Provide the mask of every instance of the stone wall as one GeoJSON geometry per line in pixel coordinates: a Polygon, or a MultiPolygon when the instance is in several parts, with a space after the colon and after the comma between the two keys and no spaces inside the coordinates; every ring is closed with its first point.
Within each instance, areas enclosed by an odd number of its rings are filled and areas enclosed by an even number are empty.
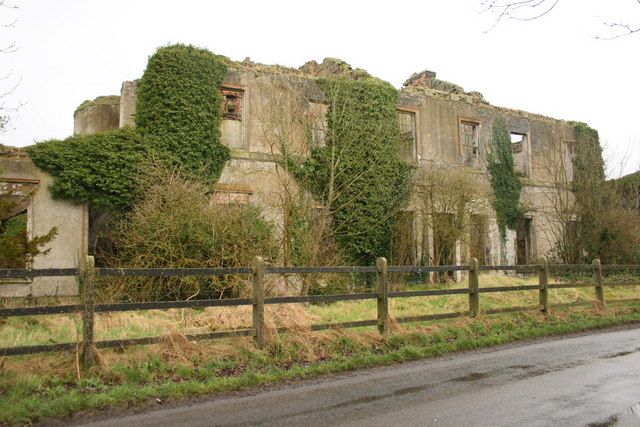
{"type": "Polygon", "coordinates": [[[106,131],[111,129],[118,128],[120,120],[120,105],[121,101],[119,96],[101,96],[93,100],[83,102],[76,110],[74,114],[74,134],[81,135],[91,134],[106,131]]]}
{"type": "MultiPolygon", "coordinates": [[[[570,165],[565,148],[566,143],[573,141],[573,125],[568,122],[530,113],[491,105],[477,92],[466,92],[457,85],[434,84],[436,73],[424,72],[413,75],[406,83],[402,91],[401,105],[415,109],[417,128],[417,166],[428,168],[431,162],[443,163],[462,168],[467,173],[477,176],[479,185],[489,186],[485,161],[492,134],[492,122],[499,117],[505,118],[509,131],[525,136],[521,143],[513,144],[515,169],[521,176],[524,185],[521,200],[526,210],[525,216],[533,220],[533,243],[531,259],[546,256],[552,251],[558,238],[557,215],[557,193],[554,189],[553,176],[560,172],[559,168],[568,166],[566,173],[570,174],[570,165]],[[465,153],[463,123],[471,123],[477,125],[477,159],[473,162],[466,162],[465,153]]],[[[493,264],[500,261],[500,242],[492,208],[482,213],[490,217],[489,237],[493,264]]],[[[507,240],[507,262],[516,262],[516,232],[509,232],[507,240]]]]}
{"type": "MultiPolygon", "coordinates": [[[[424,71],[410,76],[401,92],[399,110],[415,114],[416,142],[414,161],[417,167],[428,168],[431,163],[449,164],[477,177],[479,184],[488,187],[485,160],[492,132],[492,123],[498,117],[504,118],[510,131],[523,139],[513,145],[515,166],[523,181],[522,201],[526,208],[526,217],[532,219],[533,231],[530,259],[548,255],[553,250],[558,234],[554,191],[549,189],[550,169],[557,167],[547,158],[556,154],[566,157],[563,146],[573,140],[573,126],[567,122],[531,113],[494,106],[488,103],[480,92],[466,92],[462,87],[436,78],[436,72],[424,71]],[[462,127],[465,122],[476,126],[477,144],[475,158],[470,158],[465,148],[462,127]]],[[[238,188],[237,200],[245,200],[261,205],[269,218],[278,225],[282,225],[282,213],[278,203],[285,185],[290,186],[292,182],[278,170],[279,149],[269,139],[263,126],[273,112],[268,110],[294,105],[289,101],[283,100],[283,93],[291,89],[300,91],[309,103],[308,111],[319,116],[326,111],[324,95],[313,81],[313,77],[340,74],[356,79],[370,76],[366,71],[352,68],[341,60],[327,59],[322,63],[309,62],[297,70],[278,66],[267,66],[246,61],[231,67],[223,85],[223,93],[236,93],[241,97],[241,113],[225,118],[222,125],[222,139],[232,150],[232,160],[226,165],[220,180],[225,196],[220,200],[232,198],[234,185],[238,188]]],[[[492,264],[499,263],[501,259],[499,235],[495,221],[495,215],[487,199],[481,214],[488,218],[487,239],[492,264]]],[[[127,117],[135,115],[135,82],[124,82],[120,111],[127,110],[127,117]]],[[[412,205],[415,215],[416,254],[419,260],[422,247],[431,248],[432,242],[423,245],[420,229],[423,222],[416,207],[412,205]]],[[[294,151],[304,155],[309,149],[300,129],[292,129],[294,151]]],[[[516,232],[509,231],[505,257],[510,264],[516,262],[516,232]]],[[[460,247],[456,249],[458,263],[466,258],[465,249],[460,247]]]]}
{"type": "MultiPolygon", "coordinates": [[[[28,234],[30,238],[47,234],[52,227],[56,227],[58,232],[56,237],[42,249],[51,249],[48,254],[35,257],[32,267],[37,269],[50,268],[75,268],[80,266],[86,254],[88,217],[86,205],[80,205],[65,201],[52,199],[47,187],[52,183],[53,178],[37,168],[21,150],[13,149],[0,153],[0,184],[11,185],[18,183],[29,184],[31,193],[27,200],[28,234]]],[[[77,283],[75,277],[37,277],[32,279],[0,279],[0,297],[32,297],[57,295],[61,296],[77,294],[77,283]]]]}

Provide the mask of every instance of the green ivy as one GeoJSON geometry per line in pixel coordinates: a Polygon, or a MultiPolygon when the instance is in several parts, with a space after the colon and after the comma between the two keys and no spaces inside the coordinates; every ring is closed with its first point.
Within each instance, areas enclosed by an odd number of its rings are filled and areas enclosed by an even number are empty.
{"type": "Polygon", "coordinates": [[[591,259],[600,257],[603,249],[611,238],[602,214],[609,210],[610,193],[605,187],[605,177],[604,164],[598,132],[584,123],[574,122],[575,151],[573,161],[573,188],[576,199],[576,204],[580,213],[579,230],[580,247],[585,250],[591,259]]]}
{"type": "Polygon", "coordinates": [[[230,158],[229,149],[220,142],[221,99],[220,87],[226,72],[226,66],[223,59],[204,49],[183,45],[173,45],[160,48],[151,57],[139,84],[135,129],[126,129],[85,136],[73,136],[64,140],[52,140],[38,143],[26,149],[35,164],[55,177],[51,190],[53,196],[78,202],[92,202],[99,210],[115,212],[129,210],[144,187],[139,181],[148,162],[162,163],[170,167],[179,167],[186,176],[201,178],[211,185],[217,181],[226,161],[230,158]]]}
{"type": "Polygon", "coordinates": [[[402,161],[397,116],[398,91],[389,84],[380,80],[371,78],[356,80],[345,78],[326,78],[317,80],[326,95],[329,105],[327,116],[328,131],[326,145],[312,150],[312,154],[301,167],[289,164],[297,178],[321,203],[328,205],[331,213],[331,226],[332,234],[342,251],[345,261],[372,265],[376,257],[389,255],[391,234],[396,214],[409,196],[412,167],[402,161]],[[331,183],[331,169],[335,171],[331,183]]]}
{"type": "Polygon", "coordinates": [[[584,123],[574,122],[575,153],[573,161],[574,177],[574,187],[576,191],[581,191],[584,187],[588,187],[594,184],[600,185],[605,179],[604,163],[602,155],[602,149],[599,140],[598,132],[584,123]]]}
{"type": "Polygon", "coordinates": [[[143,175],[145,167],[153,156],[153,151],[148,140],[136,129],[127,128],[119,130],[83,136],[73,136],[64,140],[50,140],[27,148],[29,155],[35,164],[55,177],[53,184],[49,188],[53,197],[67,199],[80,203],[92,201],[97,210],[115,212],[127,210],[139,197],[138,177],[143,175]]]}
{"type": "Polygon", "coordinates": [[[149,59],[146,69],[138,85],[136,117],[136,127],[149,137],[158,154],[175,166],[179,166],[187,177],[203,179],[211,184],[217,182],[225,163],[230,157],[229,149],[221,143],[221,133],[220,129],[222,98],[220,88],[227,71],[223,58],[215,55],[208,50],[184,45],[174,45],[161,48],[149,59]]]}
{"type": "Polygon", "coordinates": [[[0,268],[6,269],[19,268],[25,268],[29,262],[39,255],[46,255],[51,249],[43,249],[44,246],[55,238],[57,234],[57,228],[51,228],[46,235],[36,236],[31,239],[28,238],[27,229],[27,213],[20,213],[14,216],[10,216],[17,206],[15,202],[8,199],[9,198],[0,199],[0,268]]]}
{"type": "Polygon", "coordinates": [[[487,156],[487,168],[490,175],[490,182],[493,192],[493,203],[496,214],[497,223],[502,241],[506,241],[506,229],[515,230],[523,215],[523,211],[520,201],[520,195],[522,188],[522,184],[514,169],[514,161],[510,135],[505,120],[498,117],[493,123],[491,144],[487,156]]]}

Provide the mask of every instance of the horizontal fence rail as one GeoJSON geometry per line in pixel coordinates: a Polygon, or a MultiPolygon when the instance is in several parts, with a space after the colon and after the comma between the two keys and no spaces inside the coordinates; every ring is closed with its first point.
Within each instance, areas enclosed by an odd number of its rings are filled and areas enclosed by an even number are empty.
{"type": "Polygon", "coordinates": [[[200,276],[219,276],[232,275],[251,274],[253,269],[246,267],[237,267],[235,268],[99,268],[95,269],[95,275],[105,277],[159,277],[177,277],[200,276]]]}
{"type": "Polygon", "coordinates": [[[46,277],[78,276],[81,273],[79,269],[75,268],[65,268],[63,269],[0,269],[0,278],[23,278],[46,277]]]}
{"type": "MultiPolygon", "coordinates": [[[[94,363],[93,348],[116,348],[162,342],[162,336],[95,341],[93,323],[95,314],[127,311],[217,307],[252,306],[252,327],[185,335],[188,340],[197,341],[246,336],[253,337],[258,345],[265,345],[264,318],[265,305],[300,303],[328,303],[342,301],[377,300],[377,319],[318,324],[311,325],[311,330],[316,331],[339,328],[351,328],[377,326],[382,334],[390,333],[389,298],[430,297],[444,295],[467,295],[469,299],[469,311],[393,318],[398,323],[428,321],[473,316],[526,311],[539,311],[549,314],[549,289],[594,288],[596,296],[595,305],[604,307],[604,287],[640,286],[640,281],[603,282],[602,271],[640,271],[640,265],[611,265],[601,266],[599,261],[586,265],[537,264],[519,265],[478,265],[476,258],[468,265],[420,266],[388,266],[384,258],[378,259],[376,266],[348,266],[286,267],[268,266],[259,256],[252,267],[212,268],[93,268],[93,257],[87,257],[86,268],[32,269],[0,269],[0,278],[23,278],[76,276],[82,280],[82,303],[54,306],[0,308],[0,317],[32,316],[82,313],[83,337],[81,342],[58,343],[0,348],[0,356],[13,356],[56,351],[83,351],[83,365],[90,366],[94,363]],[[94,304],[93,299],[95,277],[156,277],[225,276],[243,275],[252,281],[252,298],[241,298],[94,304]],[[376,274],[375,292],[344,294],[264,297],[263,277],[268,274],[376,274]],[[402,291],[390,291],[388,273],[445,273],[450,272],[468,272],[468,287],[402,291]],[[538,291],[540,304],[534,305],[480,310],[480,293],[538,291]],[[534,274],[538,276],[538,284],[511,286],[480,286],[479,275],[480,271],[508,271],[518,274],[534,274]],[[549,283],[549,272],[561,273],[570,272],[588,273],[594,282],[549,283]]],[[[554,304],[555,308],[590,305],[594,302],[577,302],[565,304],[554,304]]],[[[640,298],[609,300],[606,303],[640,302],[640,298]]],[[[288,332],[287,328],[280,327],[277,332],[288,332]]]]}

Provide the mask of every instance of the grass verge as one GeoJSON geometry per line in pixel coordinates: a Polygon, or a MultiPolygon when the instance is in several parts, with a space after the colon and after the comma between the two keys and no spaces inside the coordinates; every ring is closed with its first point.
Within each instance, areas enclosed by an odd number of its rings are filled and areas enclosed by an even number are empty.
{"type": "Polygon", "coordinates": [[[156,399],[182,399],[188,397],[243,389],[295,379],[310,378],[325,374],[385,365],[539,337],[563,334],[640,321],[640,304],[632,303],[599,310],[588,308],[558,311],[546,318],[538,313],[515,313],[399,326],[395,324],[391,335],[383,337],[370,329],[311,332],[303,328],[279,335],[273,331],[266,349],[258,349],[246,338],[196,344],[189,342],[178,333],[168,333],[159,345],[116,351],[100,352],[100,366],[88,372],[79,371],[76,364],[76,354],[63,353],[0,359],[0,424],[23,424],[50,418],[64,418],[81,411],[96,411],[104,408],[155,404],[156,399]]]}

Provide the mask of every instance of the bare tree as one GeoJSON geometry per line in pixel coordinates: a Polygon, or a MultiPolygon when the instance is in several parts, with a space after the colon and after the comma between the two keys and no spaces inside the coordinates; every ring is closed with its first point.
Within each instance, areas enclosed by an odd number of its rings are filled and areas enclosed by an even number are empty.
{"type": "Polygon", "coordinates": [[[547,14],[553,10],[560,0],[525,0],[513,1],[491,0],[482,0],[481,4],[484,10],[494,15],[496,19],[493,25],[486,31],[489,31],[496,27],[502,20],[509,19],[523,21],[529,21],[537,19],[547,14]]]}
{"type": "MultiPolygon", "coordinates": [[[[538,19],[550,13],[561,0],[481,0],[481,5],[484,11],[494,15],[495,21],[487,31],[491,31],[504,20],[530,21],[538,19]]],[[[602,23],[611,31],[611,34],[594,37],[597,39],[606,40],[610,40],[631,35],[640,31],[640,26],[621,21],[617,22],[606,21],[602,23]]],[[[635,1],[640,7],[640,0],[628,0],[635,1]]]]}
{"type": "Polygon", "coordinates": [[[637,250],[640,238],[638,231],[638,212],[632,204],[627,204],[636,194],[633,179],[626,181],[622,179],[605,181],[599,145],[591,144],[587,141],[566,141],[559,144],[550,144],[539,151],[536,162],[542,170],[546,180],[539,190],[543,201],[542,206],[537,212],[544,220],[539,223],[539,231],[551,248],[550,255],[565,263],[576,263],[587,261],[591,258],[599,258],[604,262],[613,263],[620,262],[633,263],[637,258],[637,250]]]}
{"type": "MultiPolygon", "coordinates": [[[[314,148],[325,144],[327,132],[326,114],[328,108],[322,92],[313,80],[290,73],[273,72],[259,77],[257,93],[251,99],[251,110],[260,131],[260,137],[263,143],[268,149],[271,160],[275,165],[275,182],[279,190],[272,193],[272,197],[265,202],[280,215],[276,223],[281,249],[283,265],[331,265],[339,262],[339,255],[332,236],[331,223],[331,210],[320,200],[314,200],[308,191],[303,189],[292,168],[297,168],[299,163],[308,158],[314,148]]],[[[314,275],[303,275],[300,290],[301,294],[306,295],[319,278],[314,275]]],[[[291,278],[286,276],[287,286],[291,278]]]]}
{"type": "Polygon", "coordinates": [[[455,249],[458,244],[466,248],[470,246],[469,235],[471,214],[486,212],[487,208],[480,200],[485,200],[488,195],[487,189],[478,185],[476,177],[451,167],[434,164],[417,172],[414,178],[416,183],[417,197],[417,204],[429,235],[433,238],[433,252],[427,252],[431,265],[455,264],[455,249]]]}
{"type": "Polygon", "coordinates": [[[296,222],[300,215],[308,215],[310,201],[290,172],[290,164],[284,160],[288,157],[301,159],[309,155],[313,127],[320,119],[323,113],[313,106],[307,93],[310,82],[291,74],[268,74],[260,78],[257,95],[252,98],[251,105],[252,115],[256,118],[261,134],[261,139],[269,150],[271,159],[274,163],[276,180],[281,191],[274,193],[274,199],[266,202],[272,204],[275,209],[282,212],[282,221],[278,222],[279,234],[281,238],[283,262],[285,266],[295,264],[294,247],[301,242],[294,242],[296,222]]]}
{"type": "Polygon", "coordinates": [[[579,217],[579,209],[573,186],[573,168],[572,159],[575,148],[573,141],[557,144],[550,144],[539,151],[538,162],[546,178],[545,186],[541,186],[540,192],[543,202],[543,208],[538,211],[544,220],[540,223],[539,231],[548,244],[553,246],[551,255],[566,263],[576,263],[581,254],[580,242],[578,238],[577,225],[579,217]]]}
{"type": "MultiPolygon", "coordinates": [[[[381,150],[363,150],[363,132],[359,117],[353,115],[351,109],[356,102],[353,92],[340,81],[326,80],[322,88],[314,79],[291,72],[283,74],[275,71],[273,77],[260,77],[258,94],[252,98],[252,113],[260,127],[264,145],[268,147],[275,164],[280,194],[274,194],[274,202],[282,213],[281,231],[284,264],[298,263],[330,265],[341,260],[337,242],[352,241],[367,237],[368,228],[355,226],[343,219],[362,206],[361,201],[371,190],[369,177],[378,165],[391,163],[399,147],[387,143],[381,150]],[[301,237],[301,220],[306,230],[301,237]],[[328,127],[328,123],[340,124],[328,127]],[[302,248],[305,256],[300,258],[302,248]]],[[[386,227],[397,212],[391,208],[384,210],[384,215],[366,217],[367,227],[386,227]]],[[[364,132],[383,139],[388,123],[371,121],[364,132]]]]}
{"type": "MultiPolygon", "coordinates": [[[[10,114],[15,113],[23,104],[19,102],[12,102],[10,98],[17,88],[21,81],[21,77],[14,76],[13,70],[0,70],[0,134],[6,132],[10,121],[10,114]]],[[[10,54],[17,51],[18,47],[15,41],[12,41],[0,46],[0,56],[10,54]]],[[[13,29],[17,21],[16,18],[5,22],[0,22],[0,28],[7,30],[13,29]]],[[[11,4],[4,0],[0,0],[0,10],[4,9],[14,11],[18,9],[17,5],[11,4]]]]}

